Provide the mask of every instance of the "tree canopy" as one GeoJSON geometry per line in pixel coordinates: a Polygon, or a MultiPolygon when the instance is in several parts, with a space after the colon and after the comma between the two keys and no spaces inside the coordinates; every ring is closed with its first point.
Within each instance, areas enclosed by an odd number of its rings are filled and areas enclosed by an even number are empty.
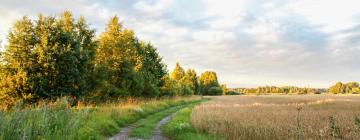
{"type": "MultiPolygon", "coordinates": [[[[156,48],[150,43],[140,40],[132,30],[126,28],[120,23],[119,18],[115,16],[107,23],[104,31],[97,36],[95,34],[95,30],[90,28],[84,17],[74,19],[70,11],[66,11],[57,16],[45,16],[40,14],[37,19],[32,20],[25,16],[15,22],[8,35],[8,41],[5,45],[0,57],[0,100],[2,104],[12,105],[17,101],[21,99],[29,102],[34,102],[44,99],[55,99],[59,97],[68,96],[76,99],[107,100],[125,96],[148,97],[171,96],[178,96],[199,94],[202,89],[208,93],[211,87],[218,87],[219,86],[215,72],[203,75],[199,79],[194,69],[189,69],[186,71],[177,63],[175,69],[169,74],[164,63],[156,48]],[[201,82],[206,88],[201,87],[201,82]]],[[[210,91],[219,92],[214,88],[210,91]]]]}
{"type": "Polygon", "coordinates": [[[221,95],[222,91],[221,87],[220,87],[216,73],[213,71],[204,71],[199,78],[200,89],[200,93],[202,93],[204,95],[221,95]]]}
{"type": "Polygon", "coordinates": [[[341,82],[337,82],[337,83],[329,88],[329,92],[331,93],[338,94],[348,94],[348,93],[352,94],[356,93],[360,93],[360,90],[359,83],[355,82],[351,82],[345,83],[345,84],[341,82]]]}
{"type": "Polygon", "coordinates": [[[30,100],[41,98],[49,98],[61,96],[71,96],[78,97],[89,89],[88,84],[88,76],[92,67],[91,62],[93,58],[96,45],[94,41],[94,30],[90,29],[84,19],[85,18],[74,19],[69,11],[65,11],[57,18],[39,15],[37,20],[33,21],[26,17],[16,21],[8,36],[8,44],[6,44],[2,60],[3,68],[0,88],[3,98],[20,98],[30,100]]]}

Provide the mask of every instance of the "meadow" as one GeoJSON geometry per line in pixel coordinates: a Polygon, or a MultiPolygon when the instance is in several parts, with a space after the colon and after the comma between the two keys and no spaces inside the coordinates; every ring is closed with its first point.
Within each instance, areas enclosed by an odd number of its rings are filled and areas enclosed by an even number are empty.
{"type": "Polygon", "coordinates": [[[129,98],[123,99],[113,103],[105,103],[98,105],[87,105],[80,103],[75,106],[71,107],[66,97],[55,102],[43,102],[33,106],[27,105],[24,106],[20,103],[11,110],[7,111],[0,111],[0,140],[8,140],[31,139],[38,140],[42,139],[55,140],[71,139],[88,140],[107,139],[120,131],[124,127],[141,119],[161,111],[171,108],[188,104],[194,102],[199,101],[199,97],[176,97],[172,98],[152,99],[129,98]]]}
{"type": "Polygon", "coordinates": [[[229,140],[250,139],[360,139],[360,131],[359,127],[360,120],[358,116],[360,113],[360,96],[352,95],[346,95],[342,96],[338,95],[242,95],[238,96],[224,96],[212,97],[211,101],[195,107],[192,112],[191,117],[192,125],[200,132],[207,133],[223,137],[229,140]]]}

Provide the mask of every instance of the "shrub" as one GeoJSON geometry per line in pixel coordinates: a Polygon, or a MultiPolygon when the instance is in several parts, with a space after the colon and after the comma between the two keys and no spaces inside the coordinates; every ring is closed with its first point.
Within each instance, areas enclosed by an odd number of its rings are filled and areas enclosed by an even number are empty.
{"type": "Polygon", "coordinates": [[[209,92],[208,90],[209,94],[210,95],[221,95],[222,91],[223,90],[219,87],[213,87],[209,88],[209,92]]]}
{"type": "Polygon", "coordinates": [[[226,92],[226,95],[241,95],[241,93],[233,91],[230,91],[226,92]]]}

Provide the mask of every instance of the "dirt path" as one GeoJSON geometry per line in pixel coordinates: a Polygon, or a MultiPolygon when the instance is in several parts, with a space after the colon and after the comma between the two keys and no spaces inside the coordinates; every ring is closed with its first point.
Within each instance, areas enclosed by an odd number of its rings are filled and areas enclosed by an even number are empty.
{"type": "MultiPolygon", "coordinates": [[[[120,133],[119,133],[116,135],[108,139],[109,140],[139,140],[141,139],[133,138],[129,138],[129,134],[132,129],[136,127],[136,123],[135,123],[131,125],[130,125],[127,127],[121,129],[120,133]]],[[[139,122],[145,120],[143,119],[139,120],[137,121],[139,122]]]]}
{"type": "MultiPolygon", "coordinates": [[[[144,118],[133,124],[128,126],[121,129],[120,133],[108,139],[109,140],[142,140],[144,139],[136,138],[129,138],[129,135],[132,129],[136,127],[136,125],[138,122],[145,121],[145,118],[144,118]]],[[[169,121],[176,113],[177,112],[175,112],[162,119],[162,120],[158,122],[153,132],[151,140],[167,140],[167,139],[161,132],[160,127],[169,121]]]]}
{"type": "Polygon", "coordinates": [[[162,133],[160,129],[160,127],[170,121],[170,119],[177,113],[176,112],[172,113],[171,115],[169,115],[161,120],[161,121],[158,122],[153,132],[153,138],[152,136],[151,140],[167,140],[167,139],[162,133]]]}

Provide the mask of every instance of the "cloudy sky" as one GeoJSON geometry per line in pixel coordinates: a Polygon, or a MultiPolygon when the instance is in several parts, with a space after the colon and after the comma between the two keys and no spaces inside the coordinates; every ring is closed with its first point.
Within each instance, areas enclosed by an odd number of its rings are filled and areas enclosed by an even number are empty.
{"type": "Polygon", "coordinates": [[[291,85],[311,87],[327,87],[338,81],[360,81],[360,0],[224,0],[119,0],[115,1],[105,0],[100,1],[90,0],[78,0],[74,1],[68,0],[23,0],[19,1],[9,0],[0,0],[0,39],[6,41],[6,35],[14,21],[25,15],[35,19],[39,12],[54,16],[65,10],[71,10],[76,17],[84,15],[91,27],[96,29],[98,33],[104,30],[104,26],[111,16],[118,15],[125,27],[133,29],[139,38],[153,43],[157,48],[171,70],[177,61],[185,68],[194,68],[201,72],[205,70],[215,70],[218,74],[220,82],[225,83],[230,87],[253,87],[261,85],[291,85]]]}

